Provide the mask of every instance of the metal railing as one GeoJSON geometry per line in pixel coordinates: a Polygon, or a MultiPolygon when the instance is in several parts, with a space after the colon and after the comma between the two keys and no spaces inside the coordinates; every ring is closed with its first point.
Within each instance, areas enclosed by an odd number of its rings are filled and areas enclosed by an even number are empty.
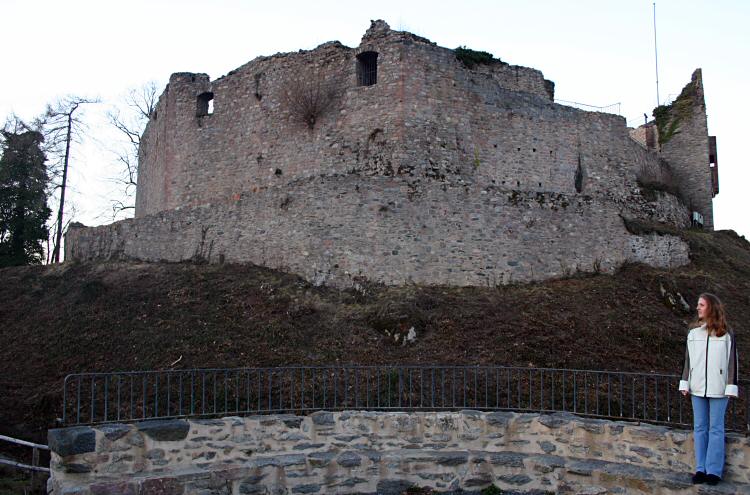
{"type": "MultiPolygon", "coordinates": [[[[301,366],[274,368],[207,369],[70,374],[64,379],[62,423],[67,425],[136,421],[147,419],[281,413],[302,413],[320,410],[457,410],[464,409],[548,412],[570,412],[584,416],[688,426],[692,424],[690,400],[677,391],[678,375],[581,370],[492,366],[301,366]]],[[[750,432],[749,386],[744,381],[741,385],[742,397],[731,401],[727,415],[727,429],[750,432]]]]}
{"type": "Polygon", "coordinates": [[[32,448],[32,460],[30,465],[8,459],[4,459],[0,458],[0,465],[8,466],[19,469],[31,472],[30,479],[30,487],[32,491],[37,490],[42,488],[44,479],[42,475],[36,473],[45,473],[49,475],[51,469],[39,465],[40,461],[39,450],[50,450],[47,445],[38,444],[2,435],[0,435],[0,441],[8,442],[14,444],[32,448]]]}
{"type": "Polygon", "coordinates": [[[561,104],[588,111],[593,111],[621,115],[621,103],[619,102],[607,105],[601,106],[594,105],[573,101],[558,99],[554,99],[555,103],[561,104]]]}

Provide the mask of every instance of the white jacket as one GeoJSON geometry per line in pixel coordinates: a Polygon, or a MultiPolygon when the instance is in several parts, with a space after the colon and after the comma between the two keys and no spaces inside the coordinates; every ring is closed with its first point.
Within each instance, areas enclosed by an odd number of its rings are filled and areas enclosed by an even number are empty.
{"type": "Polygon", "coordinates": [[[728,331],[721,337],[709,335],[705,325],[693,329],[688,333],[684,367],[678,390],[689,392],[693,395],[712,398],[729,396],[738,397],[737,379],[738,361],[734,336],[728,331]]]}

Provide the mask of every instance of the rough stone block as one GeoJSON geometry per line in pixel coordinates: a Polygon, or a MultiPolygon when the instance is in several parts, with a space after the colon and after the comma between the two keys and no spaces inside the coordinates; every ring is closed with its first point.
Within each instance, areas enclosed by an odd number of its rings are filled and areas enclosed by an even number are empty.
{"type": "Polygon", "coordinates": [[[535,471],[544,474],[552,472],[558,468],[563,468],[565,465],[565,459],[561,457],[552,455],[538,455],[530,458],[535,471]]]}
{"type": "Polygon", "coordinates": [[[262,482],[265,477],[266,479],[266,474],[261,474],[257,475],[253,475],[242,479],[240,483],[253,484],[257,484],[262,482]]]}
{"type": "Polygon", "coordinates": [[[491,453],[489,457],[490,464],[496,465],[512,467],[525,467],[523,462],[526,456],[526,455],[520,453],[512,452],[499,452],[495,453],[491,453]]]}
{"type": "Polygon", "coordinates": [[[493,478],[489,473],[483,473],[481,474],[467,478],[463,483],[464,487],[473,488],[484,487],[492,484],[493,478]]]}
{"type": "Polygon", "coordinates": [[[302,454],[284,454],[268,457],[257,457],[252,460],[252,465],[260,468],[268,466],[280,467],[297,466],[306,464],[306,457],[302,454]]]}
{"type": "Polygon", "coordinates": [[[134,447],[140,448],[144,447],[145,443],[143,435],[139,432],[134,430],[129,433],[126,437],[126,443],[134,447]]]}
{"type": "Polygon", "coordinates": [[[189,422],[182,420],[150,420],[136,423],[135,427],[150,438],[157,441],[178,441],[183,440],[187,437],[189,430],[189,422]]]}
{"type": "Polygon", "coordinates": [[[616,436],[622,434],[622,433],[624,429],[624,425],[620,423],[616,423],[614,424],[610,424],[609,427],[609,431],[610,435],[616,436]]]}
{"type": "Polygon", "coordinates": [[[241,495],[250,495],[263,494],[267,493],[263,484],[256,484],[241,482],[238,489],[241,495]]]}
{"type": "Polygon", "coordinates": [[[115,441],[123,437],[131,431],[131,426],[124,424],[108,424],[106,425],[98,426],[96,429],[102,432],[107,439],[111,441],[115,441]]]}
{"type": "Polygon", "coordinates": [[[312,414],[311,418],[314,424],[320,426],[334,426],[335,422],[332,412],[323,411],[319,411],[312,414]]]}
{"type": "Polygon", "coordinates": [[[650,458],[654,456],[656,454],[650,448],[639,446],[634,446],[630,445],[630,451],[634,452],[639,455],[643,457],[650,458]]]}
{"type": "Polygon", "coordinates": [[[538,418],[539,423],[551,429],[555,429],[559,428],[568,424],[576,417],[571,414],[565,413],[558,413],[554,414],[548,415],[543,415],[538,418]]]}
{"type": "Polygon", "coordinates": [[[650,441],[661,441],[665,440],[667,432],[670,430],[666,427],[642,424],[642,425],[629,428],[629,431],[632,437],[636,439],[642,439],[650,441]]]}
{"type": "Polygon", "coordinates": [[[576,422],[578,427],[583,429],[588,432],[596,434],[603,434],[605,430],[606,422],[607,421],[587,418],[578,418],[576,422]]]}
{"type": "Polygon", "coordinates": [[[327,486],[331,487],[340,488],[340,487],[349,488],[355,487],[356,485],[369,482],[367,481],[369,480],[357,477],[350,478],[346,478],[340,481],[336,481],[326,478],[327,486]]]}
{"type": "Polygon", "coordinates": [[[91,495],[138,495],[138,489],[136,485],[126,481],[119,481],[121,482],[101,483],[95,483],[90,486],[91,495]]]}
{"type": "Polygon", "coordinates": [[[164,458],[166,454],[164,450],[162,449],[152,449],[147,452],[146,451],[145,457],[150,460],[159,460],[164,459],[164,458]]]}
{"type": "Polygon", "coordinates": [[[549,454],[556,451],[557,449],[556,445],[553,443],[549,441],[543,440],[545,441],[537,441],[538,444],[542,450],[543,451],[547,454],[549,454]]]}
{"type": "Polygon", "coordinates": [[[304,421],[304,417],[293,415],[282,415],[279,419],[283,422],[286,427],[291,428],[299,428],[303,421],[304,421]]]}
{"type": "Polygon", "coordinates": [[[63,472],[71,474],[83,474],[92,472],[92,468],[89,464],[79,463],[62,463],[60,467],[63,472]]]}
{"type": "Polygon", "coordinates": [[[439,452],[432,455],[432,456],[437,464],[447,466],[455,466],[465,464],[468,462],[468,452],[439,452]]]}
{"type": "Polygon", "coordinates": [[[350,443],[355,440],[361,438],[361,436],[359,435],[338,435],[334,436],[335,441],[346,443],[350,443]]]}
{"type": "Polygon", "coordinates": [[[350,467],[355,467],[361,465],[361,457],[353,452],[342,452],[336,459],[336,461],[340,466],[349,468],[350,467]]]}
{"type": "Polygon", "coordinates": [[[317,449],[322,447],[326,444],[322,443],[301,443],[292,447],[294,451],[295,450],[302,450],[317,449]]]}
{"type": "Polygon", "coordinates": [[[317,493],[321,490],[321,484],[306,484],[304,485],[300,485],[292,488],[292,493],[298,493],[302,494],[317,493]]]}
{"type": "Polygon", "coordinates": [[[507,426],[509,422],[514,416],[514,414],[509,412],[494,412],[486,415],[485,419],[489,425],[494,426],[507,426]]]}
{"type": "Polygon", "coordinates": [[[401,495],[405,491],[410,489],[414,484],[406,480],[382,480],[377,483],[376,491],[378,495],[401,495]]]}
{"type": "Polygon", "coordinates": [[[93,429],[85,426],[73,427],[48,430],[48,445],[52,451],[63,457],[91,452],[94,452],[96,448],[96,437],[93,429]]]}
{"type": "Polygon", "coordinates": [[[602,470],[606,464],[605,462],[597,460],[579,460],[581,461],[576,461],[567,466],[567,470],[569,473],[576,474],[583,476],[591,476],[594,471],[598,470],[602,470]]]}
{"type": "Polygon", "coordinates": [[[172,477],[166,477],[164,478],[154,478],[143,480],[140,484],[139,491],[139,495],[182,495],[184,490],[183,485],[176,479],[172,477]]]}
{"type": "Polygon", "coordinates": [[[530,477],[524,474],[515,474],[513,475],[502,475],[498,476],[498,480],[509,484],[518,486],[528,484],[533,480],[530,477]]]}

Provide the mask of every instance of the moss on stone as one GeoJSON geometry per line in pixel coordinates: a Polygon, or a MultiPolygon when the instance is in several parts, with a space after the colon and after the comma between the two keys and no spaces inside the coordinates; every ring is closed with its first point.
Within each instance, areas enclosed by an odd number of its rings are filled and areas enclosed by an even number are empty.
{"type": "Polygon", "coordinates": [[[471,69],[481,64],[490,64],[494,62],[502,62],[498,59],[495,59],[492,53],[484,51],[478,51],[466,48],[465,46],[460,46],[454,50],[457,59],[463,63],[467,67],[471,69]]]}
{"type": "Polygon", "coordinates": [[[695,101],[697,94],[697,81],[693,80],[685,86],[678,97],[670,105],[660,105],[653,110],[653,114],[658,132],[659,140],[659,144],[663,145],[670,141],[670,139],[680,132],[680,126],[685,119],[690,117],[695,101]]]}

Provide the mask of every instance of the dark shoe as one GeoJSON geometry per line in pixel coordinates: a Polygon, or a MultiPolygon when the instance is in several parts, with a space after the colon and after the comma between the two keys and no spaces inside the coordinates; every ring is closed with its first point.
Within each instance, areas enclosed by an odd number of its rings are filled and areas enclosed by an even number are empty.
{"type": "Polygon", "coordinates": [[[714,485],[718,484],[721,480],[722,479],[718,476],[713,474],[707,474],[705,477],[705,482],[710,485],[714,485]]]}
{"type": "Polygon", "coordinates": [[[692,477],[692,483],[695,484],[701,484],[707,481],[707,477],[706,473],[701,471],[697,471],[692,477]]]}

